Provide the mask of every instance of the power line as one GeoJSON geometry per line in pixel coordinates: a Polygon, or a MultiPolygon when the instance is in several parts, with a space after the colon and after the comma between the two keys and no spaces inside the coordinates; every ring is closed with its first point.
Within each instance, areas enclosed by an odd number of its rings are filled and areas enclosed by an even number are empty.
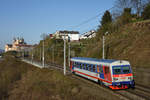
{"type": "MultiPolygon", "coordinates": [[[[93,20],[103,14],[105,12],[102,12],[98,14],[97,15],[92,17],[87,20],[86,20],[79,24],[75,26],[72,27],[76,28],[89,22],[93,20]]],[[[109,8],[111,9],[107,9],[110,10],[114,8],[114,7],[109,8]]]]}
{"type": "Polygon", "coordinates": [[[90,29],[88,28],[80,31],[81,34],[86,31],[95,30],[96,27],[97,29],[98,25],[96,25],[91,28],[90,29]]]}

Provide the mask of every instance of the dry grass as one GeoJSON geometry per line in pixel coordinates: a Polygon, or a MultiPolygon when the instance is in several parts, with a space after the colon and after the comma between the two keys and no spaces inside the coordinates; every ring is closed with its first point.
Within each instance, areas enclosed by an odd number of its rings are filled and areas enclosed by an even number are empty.
{"type": "MultiPolygon", "coordinates": [[[[146,22],[141,22],[128,24],[124,26],[121,27],[118,31],[118,32],[107,35],[106,38],[105,52],[106,58],[111,59],[116,59],[127,60],[131,62],[132,66],[145,67],[150,67],[150,21],[144,21],[146,22]]],[[[100,40],[92,43],[89,42],[89,46],[86,47],[86,54],[85,52],[81,52],[83,53],[82,56],[87,57],[92,57],[94,56],[96,58],[102,58],[102,40],[99,36],[100,40]]]]}
{"type": "Polygon", "coordinates": [[[9,57],[7,57],[4,61],[0,63],[0,100],[101,100],[99,99],[104,100],[108,99],[107,96],[111,96],[111,99],[116,100],[116,97],[104,92],[96,87],[94,87],[83,82],[77,80],[73,80],[70,76],[64,76],[63,73],[55,70],[45,69],[41,69],[34,67],[33,66],[22,62],[15,58],[9,57]]]}
{"type": "Polygon", "coordinates": [[[7,57],[0,63],[0,99],[4,99],[8,97],[8,93],[9,89],[12,85],[12,84],[18,80],[20,80],[23,74],[27,72],[28,70],[33,68],[33,66],[27,66],[27,64],[21,62],[14,57],[9,57],[11,56],[7,57]]]}
{"type": "Polygon", "coordinates": [[[14,86],[12,91],[9,93],[10,95],[9,99],[12,100],[50,100],[98,100],[100,99],[104,100],[105,98],[100,95],[98,94],[100,93],[89,92],[91,91],[95,91],[90,88],[87,88],[85,84],[83,86],[83,84],[81,85],[79,81],[73,80],[68,76],[64,76],[63,74],[58,71],[45,69],[37,69],[33,71],[29,71],[26,75],[23,76],[22,80],[18,81],[14,86]]]}

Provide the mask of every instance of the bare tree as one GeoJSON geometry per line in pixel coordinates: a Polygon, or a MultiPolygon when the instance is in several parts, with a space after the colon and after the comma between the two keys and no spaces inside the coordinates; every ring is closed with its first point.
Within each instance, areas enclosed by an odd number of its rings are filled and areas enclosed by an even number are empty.
{"type": "Polygon", "coordinates": [[[124,9],[125,8],[131,8],[132,7],[131,2],[131,0],[116,0],[115,3],[116,10],[117,9],[121,10],[121,13],[124,9]]]}
{"type": "Polygon", "coordinates": [[[139,17],[142,9],[142,1],[140,0],[131,0],[131,2],[133,6],[132,8],[136,11],[137,17],[139,17]]]}
{"type": "Polygon", "coordinates": [[[114,19],[121,15],[123,12],[125,8],[131,8],[132,7],[131,2],[131,0],[116,0],[114,6],[115,4],[115,9],[113,9],[112,13],[113,17],[112,15],[113,19],[114,19]]]}
{"type": "Polygon", "coordinates": [[[132,5],[131,6],[131,1],[129,0],[116,0],[116,2],[115,3],[118,8],[124,8],[122,9],[126,8],[130,8],[132,5]]]}
{"type": "Polygon", "coordinates": [[[116,0],[115,2],[115,6],[117,10],[116,11],[121,14],[122,13],[124,8],[131,8],[133,12],[135,12],[137,15],[138,18],[140,16],[143,9],[145,5],[149,2],[150,2],[150,0],[116,0]]]}
{"type": "Polygon", "coordinates": [[[40,37],[44,40],[45,39],[49,36],[45,33],[42,33],[40,37]]]}

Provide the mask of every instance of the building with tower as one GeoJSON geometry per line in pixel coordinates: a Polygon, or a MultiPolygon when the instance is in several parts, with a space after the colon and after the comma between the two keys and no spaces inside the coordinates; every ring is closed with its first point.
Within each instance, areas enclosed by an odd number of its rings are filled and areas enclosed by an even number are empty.
{"type": "Polygon", "coordinates": [[[24,40],[25,39],[21,38],[17,37],[19,38],[15,38],[14,37],[13,42],[12,44],[6,44],[5,47],[5,52],[10,51],[18,51],[18,52],[22,51],[26,50],[24,51],[28,50],[28,51],[32,49],[34,47],[32,45],[28,45],[24,40]]]}

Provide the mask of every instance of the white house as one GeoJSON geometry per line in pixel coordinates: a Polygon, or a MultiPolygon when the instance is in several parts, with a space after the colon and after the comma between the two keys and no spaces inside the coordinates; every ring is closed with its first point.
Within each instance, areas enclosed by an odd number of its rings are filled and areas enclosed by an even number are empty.
{"type": "Polygon", "coordinates": [[[62,39],[66,38],[67,41],[69,37],[70,39],[70,41],[79,41],[79,32],[77,31],[68,31],[64,30],[66,31],[57,31],[53,34],[53,38],[54,37],[57,39],[63,38],[62,39]]]}
{"type": "Polygon", "coordinates": [[[80,35],[80,39],[87,39],[92,38],[96,36],[96,31],[94,30],[90,30],[92,31],[86,32],[80,35]]]}

